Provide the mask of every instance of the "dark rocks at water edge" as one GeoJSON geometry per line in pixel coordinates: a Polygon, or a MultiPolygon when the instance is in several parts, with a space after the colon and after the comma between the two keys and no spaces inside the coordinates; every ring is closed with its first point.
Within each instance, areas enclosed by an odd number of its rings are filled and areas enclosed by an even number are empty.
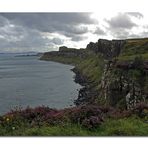
{"type": "Polygon", "coordinates": [[[79,70],[75,68],[72,68],[74,69],[70,69],[76,74],[75,77],[75,82],[81,85],[82,87],[79,91],[78,98],[73,102],[77,105],[84,104],[88,103],[86,104],[90,103],[94,103],[94,99],[93,101],[92,98],[96,98],[96,97],[98,94],[98,92],[94,91],[90,84],[85,76],[83,76],[79,70]]]}
{"type": "Polygon", "coordinates": [[[86,78],[83,76],[82,75],[79,70],[76,69],[76,68],[72,68],[74,69],[70,69],[76,74],[75,77],[75,82],[81,84],[79,85],[85,86],[87,83],[87,78],[86,78]]]}

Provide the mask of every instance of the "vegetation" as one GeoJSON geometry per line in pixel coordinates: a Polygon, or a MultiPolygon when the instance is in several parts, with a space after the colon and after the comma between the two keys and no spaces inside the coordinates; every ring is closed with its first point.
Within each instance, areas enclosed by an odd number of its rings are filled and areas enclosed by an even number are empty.
{"type": "Polygon", "coordinates": [[[142,60],[148,60],[148,38],[143,38],[145,39],[131,39],[127,40],[125,45],[121,52],[121,53],[117,58],[118,60],[125,61],[131,61],[135,59],[135,58],[140,56],[144,59],[142,60]]]}
{"type": "MultiPolygon", "coordinates": [[[[60,52],[52,52],[44,54],[41,58],[43,60],[55,61],[61,63],[74,65],[76,69],[81,76],[87,81],[87,89],[92,89],[91,92],[97,92],[97,95],[91,96],[91,101],[79,106],[65,109],[61,110],[51,109],[47,107],[27,108],[23,110],[20,109],[12,111],[0,117],[0,135],[5,136],[11,136],[9,135],[18,136],[148,136],[148,107],[147,100],[143,99],[142,94],[146,94],[148,87],[148,81],[147,72],[144,68],[144,64],[148,59],[148,38],[143,39],[132,39],[126,40],[126,43],[118,57],[106,61],[100,53],[95,53],[94,51],[87,49],[76,50],[71,48],[63,47],[60,48],[60,52]],[[134,100],[136,95],[139,95],[137,99],[141,99],[141,103],[138,102],[132,109],[126,111],[126,101],[125,97],[130,88],[134,100]],[[98,94],[101,89],[106,89],[105,92],[110,98],[110,104],[105,103],[104,98],[99,98],[98,94]],[[104,86],[107,86],[101,88],[99,85],[102,79],[102,75],[104,75],[104,86]],[[104,68],[106,65],[106,69],[104,68]],[[110,62],[112,65],[111,67],[110,62]]],[[[90,91],[87,90],[84,95],[86,98],[90,91]]],[[[102,53],[105,54],[105,51],[102,53]]]]}
{"type": "Polygon", "coordinates": [[[62,126],[49,126],[45,125],[41,127],[36,126],[34,127],[30,127],[30,128],[26,126],[22,127],[22,125],[19,129],[15,129],[7,130],[7,128],[4,128],[0,126],[0,135],[3,136],[147,136],[148,134],[148,124],[143,122],[143,121],[136,118],[137,117],[131,117],[133,118],[123,119],[117,119],[119,120],[110,119],[108,120],[99,127],[93,130],[89,130],[80,126],[81,125],[70,124],[66,124],[62,126]]]}
{"type": "Polygon", "coordinates": [[[47,107],[38,107],[34,109],[28,108],[24,110],[11,111],[11,112],[5,115],[0,117],[0,135],[3,136],[148,136],[148,124],[147,122],[148,108],[145,104],[141,104],[131,112],[127,111],[116,110],[112,108],[108,107],[88,106],[76,107],[71,109],[59,110],[54,110],[47,107]]]}
{"type": "Polygon", "coordinates": [[[133,61],[135,58],[140,57],[145,61],[148,60],[148,53],[143,53],[145,54],[140,54],[126,55],[120,55],[117,59],[120,61],[133,61]]]}
{"type": "Polygon", "coordinates": [[[96,84],[96,83],[98,84],[101,79],[102,73],[103,73],[104,61],[102,56],[98,54],[93,53],[93,52],[88,50],[88,56],[84,59],[79,62],[76,66],[76,67],[81,73],[84,77],[87,77],[88,81],[90,81],[92,83],[96,84]]]}
{"type": "Polygon", "coordinates": [[[82,60],[80,59],[82,58],[78,57],[73,58],[69,57],[56,56],[52,56],[49,58],[50,57],[46,58],[44,56],[44,60],[51,61],[59,62],[60,63],[67,64],[74,65],[80,62],[82,60]]]}

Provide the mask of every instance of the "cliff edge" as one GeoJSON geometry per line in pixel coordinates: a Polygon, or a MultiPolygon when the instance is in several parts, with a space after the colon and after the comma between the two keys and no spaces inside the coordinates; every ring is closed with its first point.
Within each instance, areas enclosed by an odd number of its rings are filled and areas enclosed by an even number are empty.
{"type": "Polygon", "coordinates": [[[91,42],[87,45],[85,49],[80,49],[68,48],[64,46],[59,48],[59,51],[55,51],[44,53],[40,60],[48,60],[55,61],[67,64],[72,64],[76,66],[73,70],[76,74],[75,80],[84,86],[79,92],[78,100],[77,98],[76,103],[78,105],[87,103],[91,103],[106,104],[116,107],[129,109],[133,109],[134,106],[140,102],[147,102],[148,100],[148,41],[147,37],[142,39],[113,40],[100,39],[95,43],[91,42]]]}

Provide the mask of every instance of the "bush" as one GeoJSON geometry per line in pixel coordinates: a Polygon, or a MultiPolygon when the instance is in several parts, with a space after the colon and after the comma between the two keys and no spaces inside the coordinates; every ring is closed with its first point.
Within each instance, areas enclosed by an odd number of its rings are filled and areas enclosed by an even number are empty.
{"type": "Polygon", "coordinates": [[[104,121],[101,117],[97,116],[90,116],[90,117],[83,120],[82,122],[82,126],[83,126],[89,129],[93,129],[99,127],[97,126],[102,125],[100,124],[104,121]]]}
{"type": "Polygon", "coordinates": [[[99,106],[91,105],[84,105],[86,106],[77,107],[72,109],[69,113],[69,115],[68,115],[71,121],[71,122],[75,123],[80,124],[85,127],[90,129],[92,128],[96,128],[98,126],[104,121],[103,116],[102,108],[97,107],[99,106]]]}

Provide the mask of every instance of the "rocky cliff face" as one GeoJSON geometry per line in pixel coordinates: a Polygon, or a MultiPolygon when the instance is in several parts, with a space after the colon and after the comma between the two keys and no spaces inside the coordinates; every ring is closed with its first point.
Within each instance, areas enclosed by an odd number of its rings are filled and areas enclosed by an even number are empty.
{"type": "Polygon", "coordinates": [[[148,99],[147,88],[145,88],[147,84],[147,70],[139,67],[129,66],[130,64],[125,69],[125,64],[124,66],[114,62],[111,61],[106,63],[104,68],[104,72],[102,76],[100,91],[100,95],[101,99],[103,97],[110,105],[115,106],[121,107],[123,108],[132,109],[137,103],[146,101],[148,99]]]}
{"type": "MultiPolygon", "coordinates": [[[[148,69],[148,62],[146,61],[139,61],[141,60],[135,58],[134,60],[128,61],[121,61],[116,59],[122,52],[126,57],[129,53],[131,57],[134,53],[142,53],[143,50],[145,54],[146,52],[147,46],[146,48],[148,41],[146,40],[129,40],[131,41],[125,40],[114,40],[110,41],[110,40],[99,39],[96,43],[91,42],[87,45],[87,49],[94,51],[96,54],[98,53],[102,55],[104,57],[105,61],[104,71],[102,75],[101,83],[99,85],[100,88],[99,93],[99,98],[101,99],[103,98],[105,102],[109,104],[109,105],[116,106],[129,109],[132,109],[137,103],[145,101],[148,99],[147,89],[148,69]],[[126,44],[127,42],[130,42],[130,44],[126,44]],[[124,46],[127,45],[125,49],[124,46]],[[126,50],[126,54],[124,50],[125,50],[126,49],[126,50]],[[137,49],[137,51],[134,50],[137,49]]],[[[136,57],[139,55],[133,55],[136,57]]]]}
{"type": "Polygon", "coordinates": [[[61,46],[63,47],[59,47],[59,51],[53,51],[44,53],[44,54],[41,58],[41,60],[48,60],[49,59],[50,61],[50,58],[54,57],[58,57],[73,58],[77,57],[81,58],[85,57],[85,52],[86,54],[85,49],[81,49],[69,48],[65,46],[61,46]]]}
{"type": "Polygon", "coordinates": [[[101,53],[104,57],[104,58],[108,59],[112,59],[114,57],[118,56],[120,54],[121,50],[125,44],[127,42],[124,40],[111,40],[113,41],[103,39],[99,39],[98,42],[95,43],[91,42],[88,44],[86,48],[91,50],[97,53],[101,53]]]}

